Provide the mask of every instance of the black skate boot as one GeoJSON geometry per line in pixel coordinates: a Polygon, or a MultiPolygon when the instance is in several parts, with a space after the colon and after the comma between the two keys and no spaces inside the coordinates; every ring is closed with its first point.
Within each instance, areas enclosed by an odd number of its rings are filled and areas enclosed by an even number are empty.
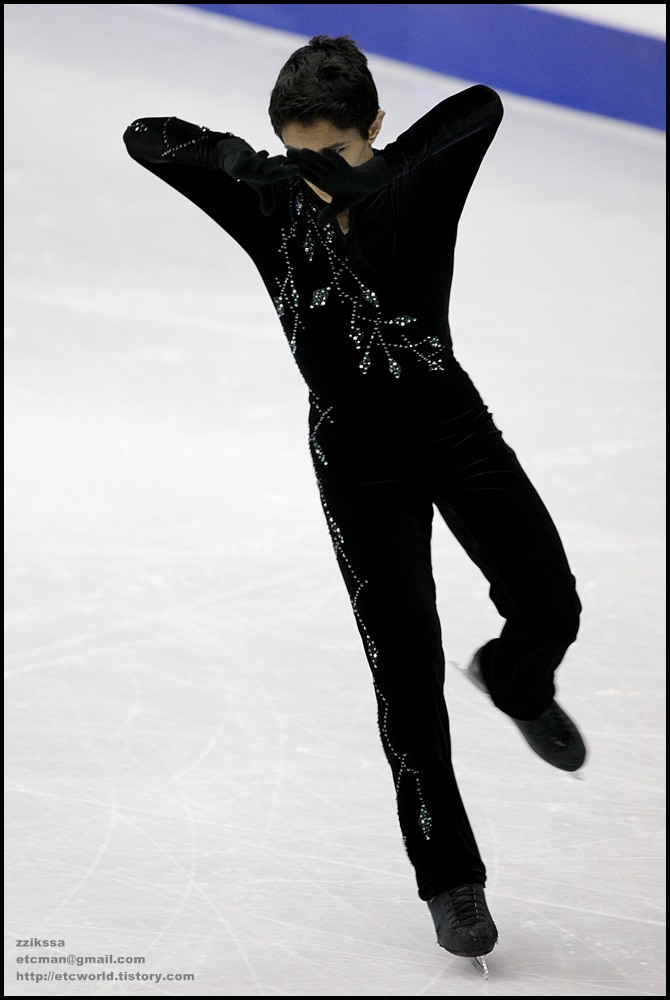
{"type": "MultiPolygon", "coordinates": [[[[582,767],[586,758],[586,748],[580,732],[570,718],[555,700],[538,718],[530,720],[512,719],[532,750],[548,763],[562,770],[573,772],[582,767]]],[[[475,653],[465,672],[473,683],[482,691],[489,694],[482,672],[479,653],[475,653]]]]}
{"type": "Polygon", "coordinates": [[[464,885],[438,894],[427,902],[435,925],[438,944],[453,955],[479,960],[478,965],[486,969],[481,957],[492,951],[498,939],[498,932],[487,906],[483,887],[476,885],[464,885]]]}

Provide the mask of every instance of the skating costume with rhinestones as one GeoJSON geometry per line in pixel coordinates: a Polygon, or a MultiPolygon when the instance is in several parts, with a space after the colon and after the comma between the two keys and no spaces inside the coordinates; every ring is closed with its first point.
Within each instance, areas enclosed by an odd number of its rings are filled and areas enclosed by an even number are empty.
{"type": "Polygon", "coordinates": [[[174,118],[137,120],[124,135],[131,156],[200,206],[246,250],[255,263],[275,305],[292,352],[321,414],[329,409],[334,436],[336,416],[363,418],[368,427],[419,421],[429,404],[443,397],[450,381],[449,360],[453,356],[449,322],[449,305],[457,224],[468,192],[501,119],[502,109],[498,96],[486,87],[476,86],[445,100],[392,144],[395,159],[403,158],[403,174],[394,182],[351,210],[347,235],[335,223],[323,228],[316,221],[324,202],[300,179],[275,185],[275,212],[264,218],[256,191],[215,168],[217,145],[233,138],[174,118]]]}
{"type": "Polygon", "coordinates": [[[321,228],[317,217],[325,205],[301,178],[273,185],[274,209],[265,216],[257,192],[218,169],[217,147],[236,138],[172,118],[138,118],[123,136],[131,157],[198,205],[251,256],[275,305],[289,345],[309,389],[311,449],[325,516],[373,676],[382,742],[394,777],[400,826],[423,900],[461,884],[485,884],[485,871],[452,768],[448,713],[443,697],[444,659],[431,562],[430,538],[434,506],[491,584],[491,597],[506,623],[501,636],[485,646],[488,687],[497,706],[517,719],[535,718],[553,699],[553,674],[576,633],[580,602],[553,522],[465,372],[453,357],[449,309],[457,227],[471,185],[502,118],[500,99],[489,87],[475,86],[442,102],[376,156],[392,156],[401,169],[393,182],[351,209],[346,236],[336,223],[321,228]]]}

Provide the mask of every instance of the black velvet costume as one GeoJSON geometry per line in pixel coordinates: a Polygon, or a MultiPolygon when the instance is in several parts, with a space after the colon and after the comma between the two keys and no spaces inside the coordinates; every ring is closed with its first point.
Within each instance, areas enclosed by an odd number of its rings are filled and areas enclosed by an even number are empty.
{"type": "Polygon", "coordinates": [[[299,178],[274,185],[274,210],[263,216],[257,192],[218,169],[221,150],[235,138],[172,118],[138,118],[123,136],[131,156],[206,212],[251,256],[274,302],[292,352],[310,391],[309,439],[323,507],[373,677],[382,742],[394,776],[401,830],[423,900],[460,884],[485,884],[485,870],[453,774],[447,710],[443,696],[444,658],[431,564],[430,539],[434,506],[490,582],[492,599],[505,621],[501,635],[482,647],[482,668],[495,705],[515,719],[534,719],[553,701],[553,675],[578,630],[580,605],[565,554],[552,520],[470,380],[453,356],[449,307],[457,227],[471,185],[503,116],[497,93],[477,85],[445,100],[377,156],[390,156],[403,170],[391,184],[351,209],[347,235],[336,222],[322,228],[316,220],[325,203],[299,178]]]}

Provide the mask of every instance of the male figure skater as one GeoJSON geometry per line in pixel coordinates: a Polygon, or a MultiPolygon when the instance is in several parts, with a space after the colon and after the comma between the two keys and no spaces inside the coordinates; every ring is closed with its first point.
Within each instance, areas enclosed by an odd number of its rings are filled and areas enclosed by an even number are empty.
{"type": "Polygon", "coordinates": [[[124,133],[129,155],[203,209],[251,255],[274,302],[290,346],[309,389],[309,439],[322,505],[373,677],[381,738],[394,777],[400,826],[421,897],[430,907],[440,945],[453,954],[474,957],[489,953],[498,935],[484,896],[486,873],[452,769],[448,716],[443,693],[444,659],[431,564],[431,524],[434,507],[491,584],[491,598],[505,621],[502,633],[478,649],[468,669],[471,679],[514,721],[534,751],[554,766],[572,772],[583,765],[586,749],[577,728],[554,700],[554,673],[577,634],[581,607],[561,541],[547,511],[468,377],[454,357],[448,315],[457,227],[469,190],[504,114],[496,92],[478,84],[444,100],[383,150],[373,149],[384,116],[366,58],[350,38],[317,36],[290,57],[273,88],[269,110],[272,127],[286,147],[286,156],[254,151],[243,139],[171,118],[139,118],[124,133]]]}

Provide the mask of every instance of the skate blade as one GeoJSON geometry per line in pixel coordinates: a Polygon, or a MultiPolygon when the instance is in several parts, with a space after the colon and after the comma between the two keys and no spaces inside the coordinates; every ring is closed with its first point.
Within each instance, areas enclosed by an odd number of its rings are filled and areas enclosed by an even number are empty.
{"type": "Polygon", "coordinates": [[[483,682],[478,675],[474,674],[470,671],[471,662],[466,665],[450,659],[447,663],[454,668],[459,673],[467,679],[467,680],[490,698],[488,690],[483,682]]]}
{"type": "Polygon", "coordinates": [[[489,976],[489,971],[484,955],[470,958],[471,963],[484,980],[488,980],[489,976]]]}

